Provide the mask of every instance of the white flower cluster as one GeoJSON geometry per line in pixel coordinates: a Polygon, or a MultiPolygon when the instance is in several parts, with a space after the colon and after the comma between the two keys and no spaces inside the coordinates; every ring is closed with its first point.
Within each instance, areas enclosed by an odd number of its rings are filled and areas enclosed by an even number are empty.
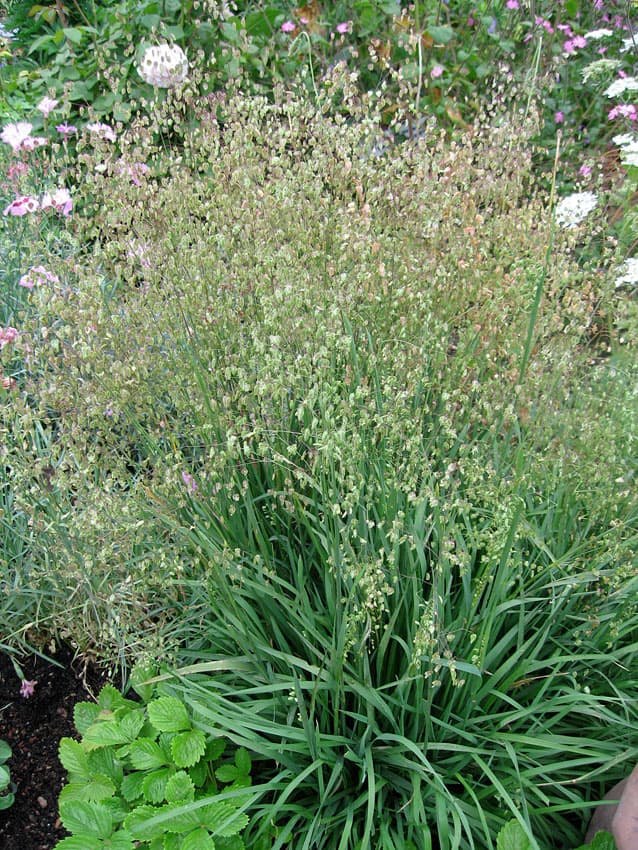
{"type": "Polygon", "coordinates": [[[627,91],[634,91],[638,90],[638,79],[634,77],[627,77],[623,78],[619,78],[613,81],[605,91],[604,94],[610,98],[615,97],[627,91]]]}
{"type": "Polygon", "coordinates": [[[624,273],[616,279],[615,284],[617,288],[624,286],[634,286],[638,285],[638,257],[633,257],[626,260],[623,266],[622,270],[624,273]]]}
{"type": "Polygon", "coordinates": [[[556,221],[561,227],[569,229],[575,228],[578,224],[584,220],[587,216],[597,205],[598,199],[596,194],[589,191],[574,193],[564,198],[556,205],[555,214],[556,221]]]}
{"type": "Polygon", "coordinates": [[[638,137],[631,134],[622,134],[613,137],[613,142],[619,146],[621,159],[624,166],[638,166],[638,137]]]}
{"type": "Polygon", "coordinates": [[[597,40],[613,36],[613,30],[606,28],[600,28],[602,29],[593,30],[589,32],[585,33],[584,38],[587,40],[597,40]]]}
{"type": "Polygon", "coordinates": [[[183,50],[177,45],[162,44],[148,47],[145,51],[137,67],[137,71],[142,79],[151,85],[161,88],[170,88],[185,81],[188,73],[188,60],[183,50]]]}

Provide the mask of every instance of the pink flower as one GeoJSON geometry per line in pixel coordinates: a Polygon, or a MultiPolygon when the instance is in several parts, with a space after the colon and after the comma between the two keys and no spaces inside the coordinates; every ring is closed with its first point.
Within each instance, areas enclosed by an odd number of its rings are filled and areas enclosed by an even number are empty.
{"type": "Polygon", "coordinates": [[[511,10],[515,10],[519,8],[519,4],[518,0],[507,0],[506,7],[511,10]]]}
{"type": "Polygon", "coordinates": [[[566,24],[558,24],[557,29],[562,32],[570,38],[573,36],[573,30],[572,30],[570,25],[566,24]]]}
{"type": "Polygon", "coordinates": [[[28,122],[17,122],[5,126],[0,133],[0,139],[4,142],[10,145],[15,153],[21,148],[24,142],[30,135],[33,128],[32,124],[28,122]]]}
{"type": "Polygon", "coordinates": [[[119,174],[127,174],[135,185],[139,187],[142,186],[141,177],[146,175],[150,170],[148,166],[145,163],[138,162],[131,164],[119,163],[117,167],[119,174]]]}
{"type": "Polygon", "coordinates": [[[590,176],[592,172],[592,167],[588,165],[582,165],[579,169],[579,173],[582,177],[586,178],[590,176]]]}
{"type": "Polygon", "coordinates": [[[52,208],[61,213],[66,217],[70,215],[73,205],[72,198],[67,188],[59,188],[52,194],[48,192],[43,195],[40,207],[43,210],[52,208]]]}
{"type": "Polygon", "coordinates": [[[181,476],[183,481],[186,486],[189,495],[193,495],[197,492],[198,488],[197,484],[194,478],[189,472],[183,471],[181,476]]]}
{"type": "Polygon", "coordinates": [[[573,43],[576,48],[586,48],[588,41],[581,35],[576,35],[573,39],[573,43]]]}
{"type": "Polygon", "coordinates": [[[441,77],[444,72],[444,67],[440,65],[436,65],[431,69],[430,74],[431,78],[435,79],[441,77]]]}
{"type": "Polygon", "coordinates": [[[347,22],[342,22],[337,25],[336,29],[338,33],[342,35],[348,33],[350,30],[350,23],[349,21],[347,22]]]}
{"type": "Polygon", "coordinates": [[[3,215],[23,216],[29,213],[36,212],[40,207],[38,200],[32,196],[22,196],[17,198],[6,207],[3,211],[3,215]]]}
{"type": "Polygon", "coordinates": [[[23,678],[20,689],[20,696],[26,699],[33,695],[35,687],[37,683],[36,681],[29,681],[23,678]]]}
{"type": "Polygon", "coordinates": [[[66,139],[78,132],[77,127],[70,125],[66,123],[62,123],[56,127],[56,130],[66,139]]]}
{"type": "Polygon", "coordinates": [[[36,107],[42,114],[46,117],[56,108],[59,102],[58,100],[45,96],[36,107]]]}
{"type": "Polygon", "coordinates": [[[535,16],[535,22],[536,26],[540,26],[544,28],[549,35],[553,34],[554,30],[551,24],[548,20],[544,19],[540,16],[535,16]]]}
{"type": "Polygon", "coordinates": [[[619,104],[611,109],[608,115],[609,119],[613,120],[619,117],[623,117],[629,119],[630,121],[634,121],[638,120],[638,114],[635,105],[631,104],[619,104]]]}
{"type": "Polygon", "coordinates": [[[25,139],[21,145],[21,149],[31,151],[38,147],[48,144],[48,139],[44,137],[32,137],[30,136],[25,139]]]}
{"type": "Polygon", "coordinates": [[[0,349],[4,348],[7,344],[14,343],[19,337],[19,332],[13,327],[10,326],[2,330],[0,327],[0,349]]]}
{"type": "Polygon", "coordinates": [[[29,289],[33,288],[37,285],[44,285],[47,283],[51,283],[55,284],[59,283],[59,278],[54,273],[50,272],[42,266],[38,265],[30,269],[28,273],[22,276],[19,281],[19,285],[29,289]]]}
{"type": "Polygon", "coordinates": [[[568,55],[572,55],[575,51],[575,46],[573,40],[566,40],[563,44],[563,49],[564,53],[568,55]]]}
{"type": "Polygon", "coordinates": [[[284,33],[293,33],[296,28],[296,24],[292,21],[288,20],[281,24],[281,31],[284,33]]]}
{"type": "Polygon", "coordinates": [[[86,124],[86,129],[104,139],[109,141],[116,142],[116,132],[108,125],[101,122],[94,122],[86,124]]]}
{"type": "Polygon", "coordinates": [[[563,112],[559,110],[560,111],[556,111],[554,118],[556,124],[560,124],[564,122],[564,117],[565,117],[563,112]]]}

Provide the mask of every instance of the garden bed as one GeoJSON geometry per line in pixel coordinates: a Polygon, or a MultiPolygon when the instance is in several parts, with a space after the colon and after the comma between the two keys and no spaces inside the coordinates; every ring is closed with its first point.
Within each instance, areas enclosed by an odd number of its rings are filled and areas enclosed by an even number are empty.
{"type": "Polygon", "coordinates": [[[66,833],[58,818],[57,799],[67,775],[58,759],[58,743],[63,736],[74,736],[73,707],[77,701],[89,699],[107,680],[106,674],[95,665],[75,658],[71,649],[61,648],[52,656],[58,664],[33,656],[18,660],[26,680],[35,683],[32,696],[25,698],[20,695],[20,681],[10,657],[0,653],[0,735],[12,748],[13,754],[9,763],[12,781],[16,787],[15,803],[8,809],[0,812],[0,845],[15,850],[50,850],[66,833]]]}

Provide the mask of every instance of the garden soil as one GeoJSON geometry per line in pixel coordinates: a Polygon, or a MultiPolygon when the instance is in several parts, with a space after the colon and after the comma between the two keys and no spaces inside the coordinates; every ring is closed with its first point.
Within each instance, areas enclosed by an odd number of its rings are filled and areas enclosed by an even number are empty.
{"type": "Polygon", "coordinates": [[[67,834],[58,819],[57,798],[67,776],[58,759],[58,743],[63,736],[77,736],[73,724],[73,708],[76,702],[92,699],[109,679],[104,671],[84,659],[76,659],[68,648],[61,648],[54,654],[47,653],[57,664],[35,656],[17,658],[26,680],[35,682],[33,694],[26,698],[20,695],[21,681],[8,654],[0,653],[0,738],[8,743],[12,750],[12,757],[9,763],[12,781],[15,785],[15,802],[10,808],[0,811],[0,850],[50,850],[67,834]]]}

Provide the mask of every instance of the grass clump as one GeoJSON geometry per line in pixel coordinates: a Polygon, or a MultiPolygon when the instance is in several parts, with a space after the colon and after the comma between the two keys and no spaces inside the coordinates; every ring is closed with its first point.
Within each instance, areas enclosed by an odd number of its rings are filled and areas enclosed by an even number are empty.
{"type": "MultiPolygon", "coordinates": [[[[110,158],[94,143],[79,144],[74,238],[85,250],[54,260],[59,283],[31,290],[20,328],[29,355],[3,424],[14,444],[9,469],[14,513],[25,517],[31,551],[55,560],[41,578],[77,588],[69,633],[106,651],[149,648],[182,666],[175,688],[203,728],[249,750],[264,792],[244,836],[246,846],[335,848],[489,848],[513,816],[538,847],[577,845],[599,781],[620,778],[635,758],[636,506],[629,484],[635,471],[635,396],[615,376],[620,363],[600,354],[590,332],[597,316],[608,316],[606,347],[619,348],[611,247],[590,219],[558,230],[550,201],[535,179],[528,140],[538,127],[533,117],[496,111],[472,134],[452,142],[432,126],[422,139],[382,149],[384,99],[361,97],[353,77],[338,67],[315,102],[278,90],[272,100],[227,93],[171,153],[156,144],[159,130],[180,115],[164,111],[133,123],[110,158]],[[37,487],[46,460],[48,487],[37,487]]],[[[60,623],[59,597],[49,610],[53,623],[60,623]]]]}
{"type": "Polygon", "coordinates": [[[594,215],[559,228],[552,200],[537,181],[530,142],[541,126],[530,99],[522,112],[496,101],[467,132],[445,133],[426,120],[406,141],[401,129],[421,116],[413,79],[398,92],[363,93],[358,75],[341,62],[316,79],[310,99],[291,86],[249,98],[235,87],[204,101],[187,85],[132,110],[126,125],[77,130],[66,180],[75,188],[65,239],[38,218],[6,219],[7,310],[2,319],[20,334],[1,349],[7,378],[0,423],[3,435],[3,631],[9,643],[30,641],[45,629],[111,656],[150,652],[180,668],[174,687],[206,734],[224,737],[250,753],[263,792],[244,835],[246,846],[280,848],[292,839],[299,848],[456,850],[493,847],[501,829],[515,818],[537,848],[578,844],[600,781],[619,779],[636,756],[636,610],[635,397],[625,294],[614,286],[615,245],[594,215]],[[22,288],[23,253],[10,228],[18,229],[50,275],[22,288]]]}

